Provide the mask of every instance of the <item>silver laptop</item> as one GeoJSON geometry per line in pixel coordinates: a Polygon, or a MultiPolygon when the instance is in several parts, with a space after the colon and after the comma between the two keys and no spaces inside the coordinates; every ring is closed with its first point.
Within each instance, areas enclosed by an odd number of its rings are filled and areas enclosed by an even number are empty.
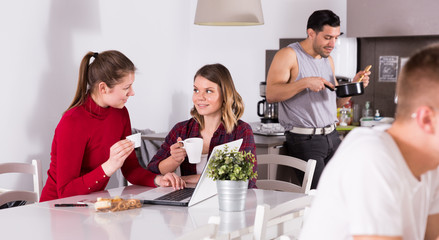
{"type": "Polygon", "coordinates": [[[219,145],[214,148],[205,166],[198,182],[194,188],[188,187],[184,189],[179,190],[175,190],[171,187],[160,187],[150,190],[146,191],[135,196],[132,198],[143,200],[144,205],[145,204],[172,205],[177,206],[192,206],[217,194],[217,190],[215,182],[207,176],[207,167],[210,161],[215,154],[219,150],[223,150],[227,144],[229,149],[240,149],[243,139],[239,139],[234,141],[219,145]]]}

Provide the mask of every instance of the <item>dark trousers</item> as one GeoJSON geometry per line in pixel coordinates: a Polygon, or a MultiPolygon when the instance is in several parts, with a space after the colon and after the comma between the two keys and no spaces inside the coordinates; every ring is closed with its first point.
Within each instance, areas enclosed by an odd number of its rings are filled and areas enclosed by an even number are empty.
{"type": "MultiPolygon", "coordinates": [[[[316,165],[311,187],[312,189],[316,188],[320,177],[322,173],[324,168],[334,154],[341,142],[338,132],[334,130],[334,131],[327,135],[309,135],[297,134],[289,132],[285,132],[286,140],[286,146],[288,150],[288,155],[307,161],[308,159],[312,159],[316,160],[316,165]]],[[[303,180],[303,172],[299,171],[295,171],[296,173],[297,179],[301,183],[303,180]]]]}

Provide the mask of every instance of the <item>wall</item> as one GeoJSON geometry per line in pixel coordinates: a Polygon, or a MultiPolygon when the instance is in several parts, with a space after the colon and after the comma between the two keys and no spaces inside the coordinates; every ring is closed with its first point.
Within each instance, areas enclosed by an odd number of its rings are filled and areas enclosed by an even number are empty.
{"type": "Polygon", "coordinates": [[[406,36],[416,36],[435,35],[439,34],[437,23],[439,19],[437,12],[439,5],[439,1],[431,0],[404,1],[398,0],[349,0],[347,3],[347,33],[348,37],[373,37],[406,36]]]}
{"type": "MultiPolygon", "coordinates": [[[[2,136],[0,140],[1,163],[12,161],[29,163],[33,157],[43,160],[44,182],[50,161],[50,149],[54,130],[63,112],[71,101],[75,92],[79,62],[86,51],[101,51],[109,49],[118,49],[132,59],[138,69],[134,86],[136,94],[127,104],[131,117],[133,128],[148,128],[158,131],[167,131],[177,122],[188,118],[191,102],[193,74],[204,64],[220,62],[229,68],[247,107],[243,119],[247,121],[259,121],[255,107],[259,99],[259,82],[264,81],[265,69],[265,49],[277,49],[279,38],[305,37],[306,20],[314,10],[328,8],[339,14],[342,20],[346,19],[346,0],[262,0],[265,21],[265,25],[250,27],[210,27],[193,25],[197,0],[125,0],[74,0],[17,0],[4,3],[0,9],[0,26],[2,37],[0,38],[2,85],[1,101],[4,105],[0,121],[2,136]]],[[[2,187],[24,186],[29,189],[31,185],[23,179],[0,176],[2,187]]],[[[342,22],[342,31],[345,31],[345,22],[342,22]]]]}

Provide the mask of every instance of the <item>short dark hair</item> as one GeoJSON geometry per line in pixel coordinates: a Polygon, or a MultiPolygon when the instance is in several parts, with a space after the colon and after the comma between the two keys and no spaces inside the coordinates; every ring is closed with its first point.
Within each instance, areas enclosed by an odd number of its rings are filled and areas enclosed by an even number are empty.
{"type": "Polygon", "coordinates": [[[322,31],[324,26],[328,25],[332,27],[339,27],[340,25],[340,20],[338,16],[333,12],[330,10],[318,10],[314,12],[313,12],[309,18],[307,24],[307,29],[311,28],[312,29],[317,33],[322,31]]]}

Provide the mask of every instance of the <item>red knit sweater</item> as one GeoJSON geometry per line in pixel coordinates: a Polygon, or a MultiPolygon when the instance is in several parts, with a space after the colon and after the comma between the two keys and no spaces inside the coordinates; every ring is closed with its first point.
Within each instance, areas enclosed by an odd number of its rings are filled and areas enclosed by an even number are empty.
{"type": "MultiPolygon", "coordinates": [[[[104,108],[99,106],[88,96],[85,103],[66,112],[61,119],[56,129],[52,145],[51,158],[51,162],[45,187],[43,189],[40,201],[45,201],[77,195],[88,194],[97,191],[104,190],[110,178],[105,174],[101,166],[109,158],[110,148],[113,144],[131,134],[131,127],[129,115],[126,108],[118,109],[110,107],[104,108]]],[[[131,183],[139,185],[154,186],[154,179],[156,174],[142,168],[138,162],[134,150],[126,160],[121,169],[124,176],[131,183]]]]}

